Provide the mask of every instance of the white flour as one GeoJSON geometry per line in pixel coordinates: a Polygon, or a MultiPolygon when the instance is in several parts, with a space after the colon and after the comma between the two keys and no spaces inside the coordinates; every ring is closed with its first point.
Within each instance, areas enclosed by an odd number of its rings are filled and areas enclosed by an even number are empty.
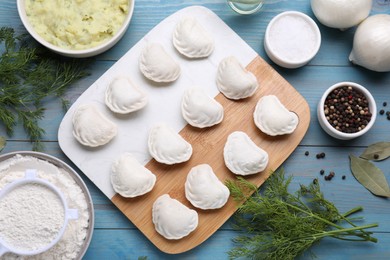
{"type": "Polygon", "coordinates": [[[61,201],[57,194],[43,185],[30,183],[22,185],[11,191],[0,200],[0,227],[0,236],[5,243],[18,250],[29,251],[38,250],[50,244],[57,236],[64,223],[64,209],[61,201]]]}
{"type": "Polygon", "coordinates": [[[89,226],[89,215],[87,199],[81,188],[75,181],[70,174],[63,169],[56,166],[48,162],[29,156],[16,155],[16,156],[0,163],[0,189],[9,183],[17,179],[24,177],[26,169],[37,169],[37,177],[45,179],[53,184],[63,193],[69,208],[78,210],[78,220],[69,220],[67,227],[63,236],[57,244],[49,250],[41,254],[33,256],[19,256],[9,253],[2,256],[1,260],[22,259],[35,260],[48,259],[52,260],[61,259],[76,259],[85,241],[89,226]]]}

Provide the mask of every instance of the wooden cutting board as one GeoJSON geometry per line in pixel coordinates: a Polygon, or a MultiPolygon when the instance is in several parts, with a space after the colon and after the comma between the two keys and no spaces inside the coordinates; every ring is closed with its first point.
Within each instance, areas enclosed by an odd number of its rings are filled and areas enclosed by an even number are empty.
{"type": "Polygon", "coordinates": [[[188,125],[179,133],[193,146],[193,155],[188,162],[173,166],[163,165],[153,159],[145,166],[157,175],[157,183],[153,190],[147,196],[136,199],[127,199],[117,194],[112,198],[112,202],[161,250],[167,253],[175,254],[187,251],[201,244],[226,222],[236,210],[238,205],[230,198],[223,208],[215,210],[200,210],[193,207],[185,198],[184,185],[188,173],[192,167],[205,163],[210,165],[220,180],[235,179],[235,175],[230,172],[224,164],[223,155],[223,149],[228,135],[234,131],[242,131],[248,134],[254,142],[269,153],[269,164],[262,173],[246,178],[259,186],[267,179],[271,172],[278,168],[296,148],[304,136],[308,128],[310,120],[310,112],[307,102],[297,91],[260,57],[256,57],[247,67],[262,83],[261,88],[251,97],[242,101],[232,101],[219,94],[215,99],[224,106],[225,116],[223,122],[217,126],[206,129],[198,129],[188,125]],[[159,196],[166,193],[198,212],[199,218],[198,228],[188,236],[180,240],[167,240],[156,232],[151,218],[152,214],[152,205],[159,196]],[[299,125],[293,133],[285,136],[271,137],[264,134],[255,126],[253,119],[253,112],[257,102],[263,95],[276,95],[285,106],[299,116],[299,125]]]}
{"type": "Polygon", "coordinates": [[[191,168],[199,164],[208,163],[222,182],[236,177],[224,166],[223,149],[228,135],[234,131],[242,131],[248,134],[254,142],[269,153],[269,165],[263,172],[246,178],[259,186],[266,180],[270,173],[278,168],[296,148],[306,133],[310,120],[309,106],[305,100],[295,89],[255,52],[217,16],[205,7],[193,6],[179,11],[164,20],[150,32],[79,97],[66,114],[60,126],[58,136],[61,149],[129,219],[154,245],[164,252],[174,254],[185,252],[199,245],[214,233],[236,210],[238,205],[231,199],[222,209],[204,211],[195,208],[185,199],[184,186],[187,175],[191,168]],[[167,240],[156,232],[152,220],[152,205],[161,194],[167,194],[199,212],[199,224],[197,229],[188,236],[178,240],[167,240]],[[124,152],[131,152],[158,177],[152,192],[138,198],[128,199],[122,197],[113,191],[110,181],[110,169],[112,162],[124,152]],[[85,103],[93,103],[119,126],[118,136],[107,145],[94,149],[83,147],[72,137],[72,116],[77,106],[85,103]],[[149,128],[159,121],[167,122],[183,136],[193,146],[193,155],[188,162],[170,166],[158,163],[148,155],[146,142],[149,128]],[[195,16],[204,27],[212,32],[216,41],[215,49],[210,58],[192,61],[179,56],[172,46],[171,37],[174,26],[182,16],[195,16]],[[156,86],[145,80],[138,70],[138,57],[145,43],[157,40],[163,44],[168,52],[180,61],[182,74],[178,81],[168,86],[156,86]],[[180,99],[185,88],[194,85],[200,85],[224,107],[224,118],[221,124],[205,129],[198,129],[186,124],[181,115],[180,109],[180,99]],[[231,101],[218,92],[215,83],[216,69],[220,60],[229,55],[233,55],[257,77],[260,87],[252,97],[238,101],[231,101]],[[117,75],[127,73],[136,84],[143,87],[150,95],[149,103],[145,109],[128,116],[117,116],[110,112],[104,104],[104,91],[110,80],[117,75]],[[290,135],[271,137],[264,134],[254,125],[253,112],[259,98],[268,94],[276,95],[287,108],[299,116],[298,128],[290,135]]]}

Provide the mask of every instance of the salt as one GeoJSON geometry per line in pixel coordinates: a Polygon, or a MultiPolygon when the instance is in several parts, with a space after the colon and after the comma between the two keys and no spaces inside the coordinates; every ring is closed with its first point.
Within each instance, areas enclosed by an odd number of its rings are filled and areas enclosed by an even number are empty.
{"type": "Polygon", "coordinates": [[[319,49],[321,41],[321,35],[318,27],[314,21],[308,16],[302,13],[294,11],[287,11],[278,15],[271,20],[266,30],[264,46],[267,54],[276,64],[288,68],[297,68],[306,64],[313,58],[319,49]]]}
{"type": "Polygon", "coordinates": [[[317,40],[316,35],[313,30],[311,26],[302,18],[297,16],[285,16],[275,21],[270,31],[270,40],[272,43],[271,48],[276,54],[290,62],[296,62],[305,59],[309,58],[315,50],[317,40]]]}

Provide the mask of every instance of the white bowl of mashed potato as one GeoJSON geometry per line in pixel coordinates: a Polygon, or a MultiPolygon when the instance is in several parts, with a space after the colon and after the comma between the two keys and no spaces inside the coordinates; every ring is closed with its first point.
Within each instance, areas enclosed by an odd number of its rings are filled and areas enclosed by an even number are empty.
{"type": "Polygon", "coordinates": [[[59,54],[70,57],[81,58],[95,56],[109,49],[117,43],[125,33],[130,22],[133,13],[135,0],[72,0],[64,1],[42,0],[17,0],[17,4],[19,15],[27,31],[40,43],[46,47],[59,54]]]}

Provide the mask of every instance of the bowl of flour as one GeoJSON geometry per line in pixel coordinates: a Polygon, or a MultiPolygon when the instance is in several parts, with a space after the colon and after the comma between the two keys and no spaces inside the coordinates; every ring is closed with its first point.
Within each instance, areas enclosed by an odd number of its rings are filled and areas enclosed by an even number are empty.
{"type": "MultiPolygon", "coordinates": [[[[85,253],[91,241],[94,223],[94,211],[91,197],[85,184],[78,174],[70,167],[59,159],[46,154],[28,151],[11,153],[0,156],[0,190],[6,190],[11,184],[26,178],[26,170],[35,169],[36,178],[56,187],[61,194],[68,207],[77,211],[77,217],[67,222],[62,235],[56,243],[46,251],[30,256],[23,256],[23,259],[81,259],[85,253]]],[[[44,185],[39,185],[39,182],[27,182],[7,194],[4,207],[8,207],[8,214],[0,214],[0,238],[6,238],[8,243],[16,252],[33,251],[48,245],[57,234],[63,223],[64,213],[64,208],[57,196],[44,185]],[[27,239],[23,241],[18,236],[24,234],[27,239]],[[10,221],[19,222],[21,225],[12,225],[10,221]],[[43,214],[34,214],[36,208],[43,214]],[[14,214],[12,221],[9,214],[14,214]],[[40,227],[43,232],[36,232],[40,227]],[[26,217],[31,214],[30,218],[26,217]]],[[[4,253],[5,259],[19,259],[22,254],[12,253],[4,253]]]]}

